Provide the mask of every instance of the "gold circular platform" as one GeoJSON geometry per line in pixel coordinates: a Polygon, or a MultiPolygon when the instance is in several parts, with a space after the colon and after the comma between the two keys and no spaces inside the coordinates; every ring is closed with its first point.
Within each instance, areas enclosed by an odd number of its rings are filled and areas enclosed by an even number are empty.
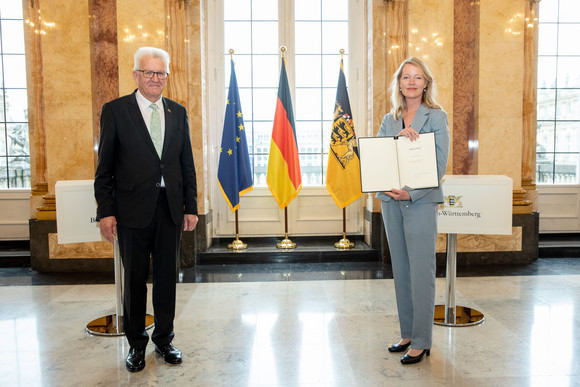
{"type": "Polygon", "coordinates": [[[483,313],[471,308],[460,306],[455,306],[455,318],[453,318],[453,313],[448,313],[446,322],[446,309],[445,305],[436,305],[434,315],[434,324],[438,325],[454,327],[471,326],[480,324],[484,321],[485,317],[483,313]]]}
{"type": "MultiPolygon", "coordinates": [[[[101,317],[92,321],[86,326],[86,330],[89,334],[101,336],[120,336],[124,335],[124,331],[123,327],[122,318],[118,318],[116,314],[101,317]]],[[[145,318],[146,326],[146,330],[151,329],[154,325],[154,316],[147,314],[145,318]]]]}

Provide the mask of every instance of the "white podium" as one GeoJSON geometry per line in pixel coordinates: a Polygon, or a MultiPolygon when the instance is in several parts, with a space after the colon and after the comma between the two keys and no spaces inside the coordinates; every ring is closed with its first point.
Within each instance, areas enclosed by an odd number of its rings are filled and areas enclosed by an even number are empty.
{"type": "MultiPolygon", "coordinates": [[[[96,217],[96,204],[94,196],[93,180],[73,180],[69,181],[58,181],[55,186],[58,244],[102,241],[100,230],[96,217]]],[[[91,321],[86,327],[86,331],[91,334],[103,336],[118,336],[125,335],[122,324],[123,310],[123,268],[117,240],[114,240],[114,249],[115,286],[116,300],[116,314],[104,316],[91,321]]],[[[150,329],[154,324],[153,316],[146,314],[146,329],[150,329]]]]}
{"type": "Polygon", "coordinates": [[[443,178],[443,190],[446,201],[439,206],[437,222],[438,233],[447,233],[446,305],[435,305],[434,324],[455,327],[477,325],[484,321],[484,314],[472,308],[456,305],[455,294],[457,250],[457,234],[493,234],[512,235],[512,207],[513,183],[511,178],[501,175],[450,175],[443,178]]]}

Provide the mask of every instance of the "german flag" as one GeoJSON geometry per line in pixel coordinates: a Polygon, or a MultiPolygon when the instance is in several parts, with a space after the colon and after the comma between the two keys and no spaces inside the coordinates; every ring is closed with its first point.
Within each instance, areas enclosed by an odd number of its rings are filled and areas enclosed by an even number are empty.
{"type": "Polygon", "coordinates": [[[286,208],[290,202],[297,196],[302,186],[298,150],[291,98],[285,64],[284,57],[282,61],[274,122],[268,162],[267,181],[269,188],[281,209],[286,208]]]}

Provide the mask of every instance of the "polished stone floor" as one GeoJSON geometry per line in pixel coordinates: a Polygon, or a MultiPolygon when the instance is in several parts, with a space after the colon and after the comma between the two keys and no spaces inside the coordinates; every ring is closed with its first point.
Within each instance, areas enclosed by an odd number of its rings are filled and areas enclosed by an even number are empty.
{"type": "MultiPolygon", "coordinates": [[[[176,366],[167,365],[154,353],[152,344],[148,345],[145,371],[130,375],[123,366],[128,347],[123,337],[92,336],[85,332],[86,323],[98,317],[114,313],[115,288],[109,274],[40,274],[25,268],[5,268],[0,270],[0,386],[153,386],[544,386],[580,386],[580,259],[571,259],[541,259],[528,266],[459,267],[456,287],[457,305],[472,307],[484,313],[485,321],[477,326],[457,328],[434,326],[434,341],[431,356],[417,365],[403,366],[399,361],[400,356],[386,352],[387,345],[398,340],[398,324],[390,268],[374,263],[355,264],[235,265],[189,269],[181,273],[178,290],[175,345],[184,351],[184,363],[176,366]]],[[[445,274],[439,273],[437,281],[437,303],[445,303],[445,274]]]]}

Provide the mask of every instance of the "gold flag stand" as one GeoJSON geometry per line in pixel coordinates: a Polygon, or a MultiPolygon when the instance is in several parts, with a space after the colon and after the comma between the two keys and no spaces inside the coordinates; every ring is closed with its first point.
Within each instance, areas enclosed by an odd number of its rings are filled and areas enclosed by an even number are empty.
{"type": "Polygon", "coordinates": [[[354,243],[350,241],[346,238],[346,207],[344,207],[343,210],[343,237],[340,241],[335,243],[333,247],[344,250],[347,250],[353,247],[354,247],[354,243]]]}
{"type": "Polygon", "coordinates": [[[287,207],[285,207],[285,236],[284,240],[283,240],[276,245],[277,248],[282,249],[291,249],[296,247],[296,244],[291,241],[288,237],[288,222],[287,207]]]}
{"type": "Polygon", "coordinates": [[[238,211],[236,208],[235,213],[235,232],[236,236],[234,241],[230,244],[228,244],[228,249],[231,249],[236,251],[243,250],[247,248],[247,244],[243,243],[239,238],[239,232],[238,215],[238,211]]]}

